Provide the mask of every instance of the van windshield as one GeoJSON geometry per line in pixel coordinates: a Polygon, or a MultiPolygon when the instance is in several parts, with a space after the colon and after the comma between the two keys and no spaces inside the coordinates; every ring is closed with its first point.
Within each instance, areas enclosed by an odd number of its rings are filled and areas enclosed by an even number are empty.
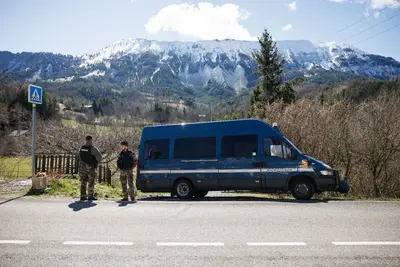
{"type": "Polygon", "coordinates": [[[302,155],[304,154],[300,151],[301,150],[297,148],[289,139],[284,136],[282,136],[282,137],[286,143],[290,145],[291,147],[295,149],[298,154],[302,155]]]}

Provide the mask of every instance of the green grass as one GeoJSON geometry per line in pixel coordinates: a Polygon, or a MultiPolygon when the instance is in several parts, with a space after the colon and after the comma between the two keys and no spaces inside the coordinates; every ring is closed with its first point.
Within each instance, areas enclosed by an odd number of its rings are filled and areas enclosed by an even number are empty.
{"type": "Polygon", "coordinates": [[[77,121],[73,120],[71,120],[63,119],[62,122],[63,125],[68,126],[78,126],[79,124],[77,121]]]}
{"type": "Polygon", "coordinates": [[[108,133],[114,131],[113,127],[112,126],[108,126],[98,125],[80,123],[74,120],[71,120],[63,119],[62,122],[63,125],[69,127],[83,127],[87,130],[85,131],[96,133],[101,133],[99,132],[108,133]]]}
{"type": "Polygon", "coordinates": [[[7,157],[3,158],[0,158],[0,179],[8,180],[23,179],[24,179],[31,176],[32,165],[32,161],[30,157],[7,157]]]}
{"type": "MultiPolygon", "coordinates": [[[[44,190],[43,196],[52,196],[65,197],[80,198],[80,183],[79,179],[75,178],[65,178],[63,179],[54,179],[50,180],[48,184],[48,188],[44,190]]],[[[107,198],[116,199],[121,197],[121,190],[115,186],[111,186],[103,184],[96,183],[95,187],[95,191],[96,195],[99,199],[105,199],[107,198]]]]}

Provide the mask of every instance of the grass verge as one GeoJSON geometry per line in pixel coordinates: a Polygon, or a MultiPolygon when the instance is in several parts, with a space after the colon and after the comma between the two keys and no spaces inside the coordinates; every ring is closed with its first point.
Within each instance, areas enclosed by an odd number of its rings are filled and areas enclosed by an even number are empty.
{"type": "MultiPolygon", "coordinates": [[[[48,188],[46,188],[42,194],[38,194],[37,196],[48,196],[65,197],[80,198],[80,182],[78,178],[62,178],[60,179],[50,179],[48,183],[48,188]]],[[[105,184],[101,184],[95,183],[95,193],[97,198],[102,199],[117,199],[121,197],[121,190],[114,186],[110,186],[105,184]]],[[[28,192],[28,195],[37,195],[30,192],[28,192]]]]}
{"type": "Polygon", "coordinates": [[[9,180],[13,180],[25,178],[31,176],[32,168],[32,161],[30,157],[4,157],[0,158],[0,179],[9,180]]]}
{"type": "MultiPolygon", "coordinates": [[[[317,195],[317,194],[313,196],[312,200],[329,201],[341,200],[346,201],[400,201],[400,198],[393,198],[383,197],[371,198],[359,196],[345,195],[336,194],[329,195],[331,194],[323,194],[317,195]]],[[[232,196],[243,197],[264,198],[274,200],[294,200],[294,198],[289,194],[278,194],[258,193],[236,192],[232,196]]]]}

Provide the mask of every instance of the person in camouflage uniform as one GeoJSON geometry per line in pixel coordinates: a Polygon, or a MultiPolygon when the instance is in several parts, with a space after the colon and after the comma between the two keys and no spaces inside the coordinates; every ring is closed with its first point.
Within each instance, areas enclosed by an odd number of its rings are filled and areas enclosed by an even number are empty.
{"type": "Polygon", "coordinates": [[[120,178],[122,189],[123,197],[122,201],[128,201],[128,195],[132,201],[136,201],[136,186],[133,175],[133,168],[136,166],[137,162],[133,152],[128,149],[128,142],[124,140],[121,144],[121,151],[118,156],[117,164],[120,171],[120,178]],[[129,187],[129,193],[128,190],[128,185],[129,187]]]}
{"type": "Polygon", "coordinates": [[[79,153],[80,157],[80,170],[79,170],[81,186],[80,187],[80,201],[89,200],[97,200],[94,195],[94,190],[96,173],[95,171],[99,162],[102,160],[102,155],[97,147],[93,146],[92,141],[92,137],[87,135],[85,145],[82,146],[79,153]],[[88,186],[88,192],[86,191],[88,186]]]}

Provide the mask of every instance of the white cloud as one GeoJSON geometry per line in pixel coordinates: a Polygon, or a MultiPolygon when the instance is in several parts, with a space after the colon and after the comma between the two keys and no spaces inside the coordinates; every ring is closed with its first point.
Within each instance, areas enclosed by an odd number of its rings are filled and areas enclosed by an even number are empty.
{"type": "Polygon", "coordinates": [[[400,2],[398,2],[395,0],[371,0],[371,4],[370,4],[373,9],[382,9],[390,6],[394,8],[394,7],[398,7],[400,6],[400,2]]]}
{"type": "Polygon", "coordinates": [[[292,30],[293,27],[292,24],[288,24],[286,25],[281,29],[284,31],[288,31],[292,30]]]}
{"type": "Polygon", "coordinates": [[[365,4],[367,5],[369,9],[380,10],[388,7],[392,8],[396,8],[400,7],[400,2],[397,0],[329,0],[330,2],[343,3],[354,3],[365,4]]]}
{"type": "Polygon", "coordinates": [[[291,2],[293,3],[288,4],[288,6],[292,11],[296,11],[297,9],[297,5],[296,1],[291,2]]]}
{"type": "Polygon", "coordinates": [[[174,32],[184,36],[205,40],[220,39],[225,39],[227,38],[245,40],[255,40],[256,38],[250,35],[247,29],[241,25],[241,21],[247,20],[251,13],[235,4],[214,5],[211,3],[201,2],[203,3],[193,4],[185,3],[168,5],[163,8],[148,21],[145,26],[146,30],[149,35],[153,35],[165,32],[174,32]]]}

